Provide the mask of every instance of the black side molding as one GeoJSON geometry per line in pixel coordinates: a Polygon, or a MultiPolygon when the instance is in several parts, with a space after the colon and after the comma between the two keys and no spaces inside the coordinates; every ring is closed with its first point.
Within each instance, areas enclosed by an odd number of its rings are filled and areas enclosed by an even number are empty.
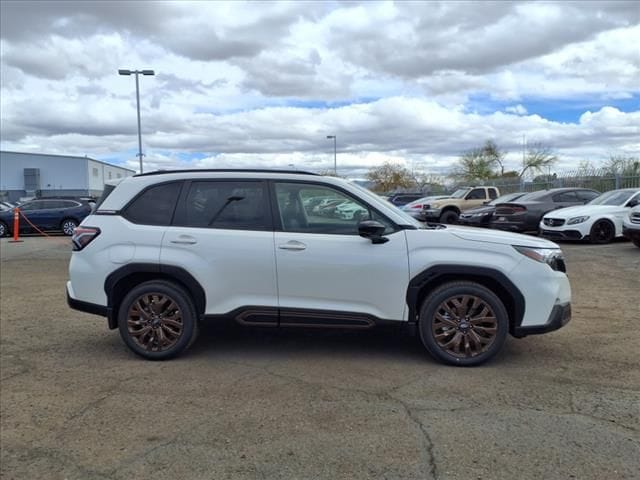
{"type": "Polygon", "coordinates": [[[371,315],[353,312],[297,308],[283,308],[264,306],[244,306],[223,314],[203,315],[203,319],[209,321],[219,321],[225,319],[231,319],[244,326],[294,327],[317,328],[362,329],[367,329],[379,326],[406,326],[408,322],[401,320],[384,320],[371,315]]]}

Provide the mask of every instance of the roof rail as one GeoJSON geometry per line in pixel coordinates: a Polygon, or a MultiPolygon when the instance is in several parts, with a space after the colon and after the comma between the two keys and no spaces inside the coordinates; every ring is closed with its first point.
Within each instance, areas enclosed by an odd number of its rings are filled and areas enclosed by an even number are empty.
{"type": "Polygon", "coordinates": [[[158,170],[146,173],[136,174],[135,177],[179,173],[215,172],[248,173],[271,173],[290,174],[313,175],[319,175],[311,172],[296,170],[288,170],[266,169],[184,169],[180,170],[158,170]]]}

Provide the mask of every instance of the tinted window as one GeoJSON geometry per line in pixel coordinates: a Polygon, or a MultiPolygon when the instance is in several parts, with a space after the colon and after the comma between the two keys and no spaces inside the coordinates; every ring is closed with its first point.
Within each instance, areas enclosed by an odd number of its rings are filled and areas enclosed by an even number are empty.
{"type": "Polygon", "coordinates": [[[338,234],[345,234],[358,235],[358,225],[361,221],[370,219],[378,221],[387,227],[387,234],[395,230],[392,223],[373,210],[369,206],[338,190],[328,187],[317,185],[289,183],[280,183],[275,185],[280,219],[284,231],[307,233],[338,234]]]}
{"type": "Polygon", "coordinates": [[[492,188],[490,188],[489,191],[489,197],[492,199],[496,199],[497,197],[497,193],[496,189],[492,188]]]}
{"type": "Polygon", "coordinates": [[[191,183],[185,202],[184,211],[176,223],[184,226],[209,228],[262,230],[269,229],[271,225],[266,191],[264,183],[260,182],[205,181],[191,183]]]}
{"type": "Polygon", "coordinates": [[[553,202],[577,202],[579,201],[576,195],[576,191],[570,191],[568,192],[564,192],[557,194],[553,196],[553,202]]]}
{"type": "Polygon", "coordinates": [[[134,223],[150,225],[170,225],[182,182],[175,182],[155,186],[146,190],[131,203],[126,209],[124,216],[130,221],[134,223]]]}
{"type": "Polygon", "coordinates": [[[42,209],[44,208],[44,202],[39,200],[35,201],[34,201],[26,203],[20,206],[19,205],[20,210],[27,211],[42,209]]]}
{"type": "Polygon", "coordinates": [[[599,196],[599,194],[595,192],[586,190],[582,190],[576,192],[577,195],[580,200],[587,202],[592,200],[599,196]]]}
{"type": "Polygon", "coordinates": [[[481,189],[477,188],[479,189],[474,189],[467,195],[466,199],[469,200],[473,200],[486,199],[486,193],[484,189],[481,189]]]}

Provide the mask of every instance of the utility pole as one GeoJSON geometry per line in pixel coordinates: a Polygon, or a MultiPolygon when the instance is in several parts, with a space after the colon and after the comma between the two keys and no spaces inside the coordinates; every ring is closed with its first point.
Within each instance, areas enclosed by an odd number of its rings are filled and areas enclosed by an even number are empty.
{"type": "Polygon", "coordinates": [[[326,139],[333,139],[334,143],[334,175],[337,176],[337,144],[336,135],[327,135],[326,139]]]}

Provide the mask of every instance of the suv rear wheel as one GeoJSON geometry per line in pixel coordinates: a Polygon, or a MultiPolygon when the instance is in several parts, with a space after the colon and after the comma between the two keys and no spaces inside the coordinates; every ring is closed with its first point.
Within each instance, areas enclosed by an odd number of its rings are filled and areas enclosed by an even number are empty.
{"type": "Polygon", "coordinates": [[[449,282],[434,290],[422,304],[419,317],[419,333],[424,346],[437,359],[445,363],[462,366],[474,366],[486,362],[500,351],[505,341],[508,331],[508,315],[502,302],[492,291],[476,282],[449,282]]]}
{"type": "Polygon", "coordinates": [[[122,339],[133,352],[145,358],[152,360],[163,360],[175,357],[188,348],[196,339],[198,332],[197,314],[192,299],[184,289],[177,285],[167,281],[158,280],[143,283],[133,288],[125,297],[120,305],[118,317],[118,326],[122,339]]]}

